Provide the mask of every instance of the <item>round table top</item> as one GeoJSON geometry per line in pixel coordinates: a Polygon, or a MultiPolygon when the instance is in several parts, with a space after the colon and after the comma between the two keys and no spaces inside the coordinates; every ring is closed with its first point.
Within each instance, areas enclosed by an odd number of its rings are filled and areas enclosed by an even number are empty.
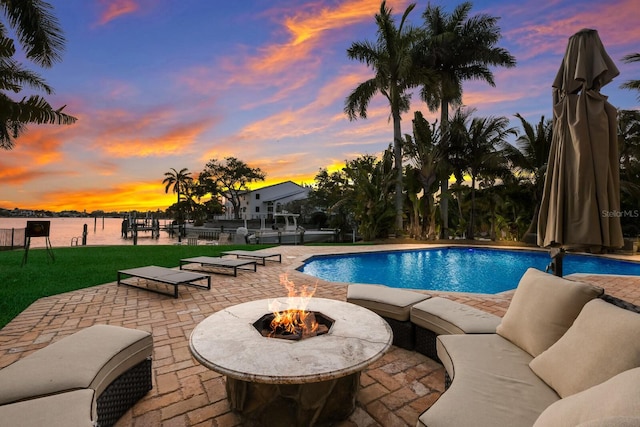
{"type": "MultiPolygon", "coordinates": [[[[280,384],[298,384],[324,381],[342,377],[360,371],[383,355],[391,345],[392,333],[388,324],[379,315],[365,308],[343,301],[320,298],[311,298],[306,309],[310,311],[321,312],[335,321],[329,333],[296,341],[265,337],[253,327],[253,323],[264,315],[270,313],[269,304],[272,300],[266,299],[253,301],[229,307],[208,317],[196,326],[190,337],[190,351],[199,362],[210,369],[238,380],[253,382],[280,384]]],[[[277,299],[286,308],[287,298],[277,299]]]]}

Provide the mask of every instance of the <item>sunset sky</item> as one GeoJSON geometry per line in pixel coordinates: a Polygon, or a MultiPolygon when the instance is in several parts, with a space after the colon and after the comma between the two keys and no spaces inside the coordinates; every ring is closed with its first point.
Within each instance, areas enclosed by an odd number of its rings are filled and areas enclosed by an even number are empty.
{"type": "MultiPolygon", "coordinates": [[[[381,95],[373,99],[368,119],[349,122],[343,111],[344,99],[358,84],[373,76],[370,68],[346,58],[346,50],[353,41],[376,40],[374,17],[380,6],[379,0],[245,0],[241,1],[177,0],[49,0],[68,40],[62,62],[46,70],[25,62],[28,69],[39,72],[56,91],[46,99],[56,108],[66,104],[65,112],[79,118],[73,126],[31,126],[12,151],[2,151],[0,159],[0,208],[94,211],[163,210],[175,202],[175,195],[165,193],[162,181],[169,168],[188,168],[195,178],[209,160],[234,156],[267,173],[266,185],[288,180],[310,185],[320,168],[337,169],[347,160],[363,154],[379,154],[393,139],[388,107],[381,95]]],[[[476,0],[471,14],[484,13],[500,17],[503,39],[500,44],[517,58],[516,68],[495,70],[496,88],[477,82],[464,84],[464,103],[480,116],[508,116],[517,127],[516,112],[535,124],[542,116],[551,117],[551,86],[571,35],[585,27],[597,29],[605,47],[622,73],[602,91],[614,106],[624,109],[638,109],[637,93],[618,89],[625,80],[640,79],[640,63],[623,64],[621,57],[640,51],[640,27],[638,23],[638,0],[582,0],[578,7],[575,0],[476,0]]],[[[403,133],[410,133],[413,111],[422,110],[431,122],[435,117],[414,95],[410,113],[403,118],[403,133]]],[[[419,26],[428,1],[419,1],[409,20],[419,26]]],[[[388,2],[398,19],[410,1],[395,0],[388,2]]],[[[443,5],[449,13],[457,2],[431,1],[443,5]]]]}

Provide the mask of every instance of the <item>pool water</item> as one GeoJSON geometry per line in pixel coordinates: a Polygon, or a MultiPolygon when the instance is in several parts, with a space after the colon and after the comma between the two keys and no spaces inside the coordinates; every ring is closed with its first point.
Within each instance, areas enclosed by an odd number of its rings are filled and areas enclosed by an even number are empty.
{"type": "MultiPolygon", "coordinates": [[[[514,289],[529,266],[544,271],[551,260],[547,251],[506,250],[479,248],[439,248],[420,250],[394,251],[313,257],[302,266],[299,271],[324,280],[338,282],[383,284],[391,287],[430,290],[494,294],[514,289]]],[[[564,257],[563,274],[584,273],[640,275],[640,263],[608,259],[594,256],[569,254],[564,257]]]]}

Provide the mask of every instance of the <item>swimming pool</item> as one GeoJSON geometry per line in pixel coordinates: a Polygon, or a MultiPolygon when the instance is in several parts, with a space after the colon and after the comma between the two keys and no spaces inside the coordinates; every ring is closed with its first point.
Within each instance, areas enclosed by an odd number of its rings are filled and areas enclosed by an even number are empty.
{"type": "MultiPolygon", "coordinates": [[[[547,251],[508,250],[481,248],[456,247],[416,250],[375,252],[343,255],[311,257],[298,271],[329,281],[353,283],[372,283],[383,284],[391,287],[417,289],[494,294],[514,289],[527,268],[532,267],[544,271],[551,260],[547,251]]],[[[640,275],[640,263],[608,259],[594,256],[567,254],[564,259],[563,268],[564,275],[575,273],[586,273],[640,275]]]]}

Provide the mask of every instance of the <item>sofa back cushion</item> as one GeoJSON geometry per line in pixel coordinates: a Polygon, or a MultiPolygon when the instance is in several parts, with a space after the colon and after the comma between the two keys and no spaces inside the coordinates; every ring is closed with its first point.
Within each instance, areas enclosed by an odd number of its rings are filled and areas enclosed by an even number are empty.
{"type": "MultiPolygon", "coordinates": [[[[598,299],[587,303],[571,327],[562,338],[547,350],[532,360],[530,364],[531,369],[563,398],[580,392],[605,381],[620,373],[640,366],[640,314],[618,307],[598,299]]],[[[640,403],[640,393],[636,393],[636,398],[640,403]]],[[[637,376],[640,388],[640,372],[637,376]]]]}
{"type": "Polygon", "coordinates": [[[603,294],[603,289],[583,282],[569,280],[545,273],[529,267],[520,281],[507,311],[496,331],[500,335],[535,357],[555,343],[569,328],[585,304],[603,294]]]}
{"type": "Polygon", "coordinates": [[[535,422],[534,427],[577,426],[605,426],[609,427],[618,426],[636,426],[640,425],[640,385],[640,368],[625,371],[600,384],[568,397],[557,401],[544,410],[535,422]]]}

